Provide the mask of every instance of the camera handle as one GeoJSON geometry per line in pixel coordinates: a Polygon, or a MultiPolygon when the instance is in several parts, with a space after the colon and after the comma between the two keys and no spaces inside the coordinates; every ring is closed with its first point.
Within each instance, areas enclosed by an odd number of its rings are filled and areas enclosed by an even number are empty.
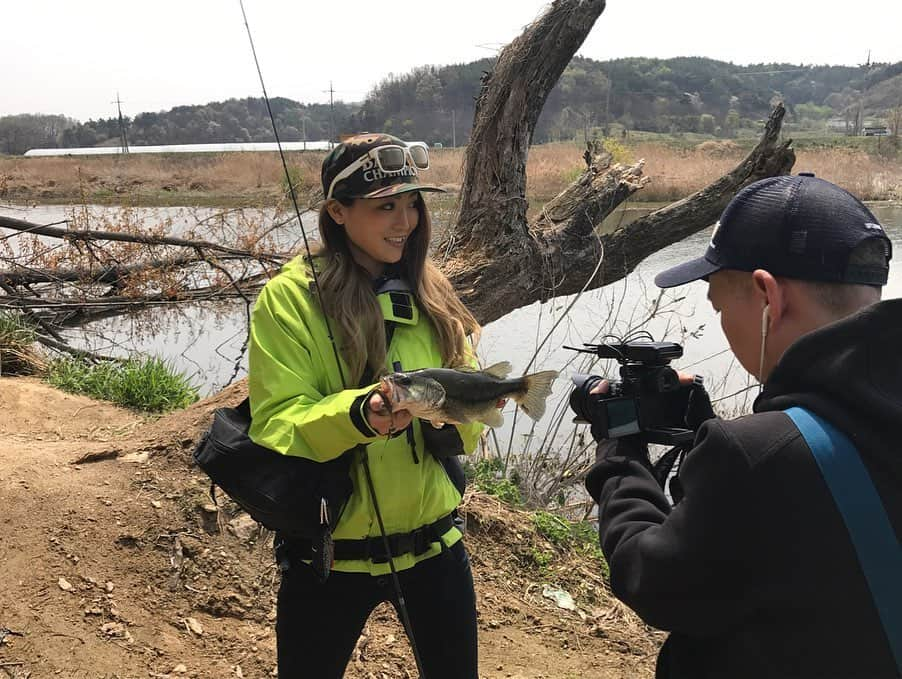
{"type": "Polygon", "coordinates": [[[662,489],[669,489],[674,506],[683,498],[683,493],[678,474],[686,454],[691,448],[691,443],[674,446],[663,454],[652,466],[652,472],[662,489]],[[678,470],[676,474],[672,475],[674,469],[678,470]]]}

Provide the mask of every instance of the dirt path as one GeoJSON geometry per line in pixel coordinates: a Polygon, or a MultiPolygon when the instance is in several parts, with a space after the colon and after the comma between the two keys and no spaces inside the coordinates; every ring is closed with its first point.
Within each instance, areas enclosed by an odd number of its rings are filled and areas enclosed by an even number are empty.
{"type": "MultiPolygon", "coordinates": [[[[243,515],[211,510],[205,479],[187,465],[191,441],[216,403],[235,399],[235,391],[150,424],[126,410],[59,392],[33,379],[0,378],[0,586],[0,678],[78,677],[82,678],[193,677],[201,679],[275,676],[274,597],[279,583],[266,538],[243,515]],[[99,462],[72,464],[85,453],[130,453],[99,462]]],[[[480,615],[480,676],[487,678],[651,677],[658,636],[649,632],[608,597],[589,563],[565,554],[543,572],[529,559],[536,549],[550,549],[523,515],[477,494],[468,499],[469,547],[472,555],[480,615]],[[545,583],[562,586],[574,595],[582,614],[558,609],[540,594],[545,583]]],[[[387,678],[416,676],[406,641],[389,608],[379,608],[369,622],[348,671],[348,678],[387,678]]]]}

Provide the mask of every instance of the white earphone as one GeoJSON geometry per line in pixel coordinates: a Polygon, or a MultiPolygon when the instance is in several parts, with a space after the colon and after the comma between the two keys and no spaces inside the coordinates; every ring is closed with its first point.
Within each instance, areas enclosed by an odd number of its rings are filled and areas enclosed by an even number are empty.
{"type": "Polygon", "coordinates": [[[759,389],[763,391],[763,382],[764,360],[767,334],[768,330],[769,310],[769,304],[765,304],[762,313],[761,336],[761,344],[759,358],[759,372],[758,376],[759,382],[759,389]]]}

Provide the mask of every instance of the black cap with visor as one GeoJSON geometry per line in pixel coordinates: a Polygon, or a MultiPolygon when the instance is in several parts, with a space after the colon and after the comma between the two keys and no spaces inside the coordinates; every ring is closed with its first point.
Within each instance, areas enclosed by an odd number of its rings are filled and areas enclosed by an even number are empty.
{"type": "Polygon", "coordinates": [[[797,176],[781,176],[764,179],[743,188],[728,204],[717,223],[705,255],[659,273],[655,278],[656,286],[668,288],[703,279],[722,269],[749,271],[763,269],[775,275],[804,280],[882,286],[887,282],[892,246],[881,225],[867,207],[845,190],[810,173],[802,173],[797,176]],[[858,245],[869,239],[879,239],[885,247],[886,258],[883,266],[858,266],[850,264],[850,256],[858,245]]]}
{"type": "Polygon", "coordinates": [[[420,183],[419,172],[429,168],[428,148],[421,142],[406,142],[394,136],[382,133],[360,133],[343,139],[324,159],[321,171],[323,193],[326,199],[385,198],[412,191],[429,191],[444,192],[440,187],[420,183]]]}

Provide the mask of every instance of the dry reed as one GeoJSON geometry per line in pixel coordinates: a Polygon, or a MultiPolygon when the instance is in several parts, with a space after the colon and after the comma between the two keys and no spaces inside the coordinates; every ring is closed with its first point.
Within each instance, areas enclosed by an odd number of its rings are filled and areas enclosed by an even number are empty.
{"type": "MultiPolygon", "coordinates": [[[[270,153],[224,153],[216,154],[186,154],[40,158],[0,157],[0,201],[84,202],[148,204],[228,204],[270,201],[283,194],[286,184],[278,155],[270,153]]],[[[688,150],[649,142],[640,142],[626,146],[626,161],[646,160],[645,173],[653,180],[635,199],[655,202],[676,200],[697,191],[735,167],[746,152],[731,141],[708,141],[688,150]]],[[[902,157],[887,159],[858,150],[838,148],[799,150],[796,171],[811,171],[852,191],[865,200],[902,200],[902,157]]],[[[555,143],[532,147],[527,168],[527,194],[534,210],[565,188],[584,169],[581,144],[555,143]]],[[[460,189],[464,149],[434,149],[431,159],[432,167],[423,178],[454,193],[460,189]]],[[[323,152],[296,152],[287,154],[293,180],[305,192],[315,193],[320,186],[319,169],[323,152]]]]}

